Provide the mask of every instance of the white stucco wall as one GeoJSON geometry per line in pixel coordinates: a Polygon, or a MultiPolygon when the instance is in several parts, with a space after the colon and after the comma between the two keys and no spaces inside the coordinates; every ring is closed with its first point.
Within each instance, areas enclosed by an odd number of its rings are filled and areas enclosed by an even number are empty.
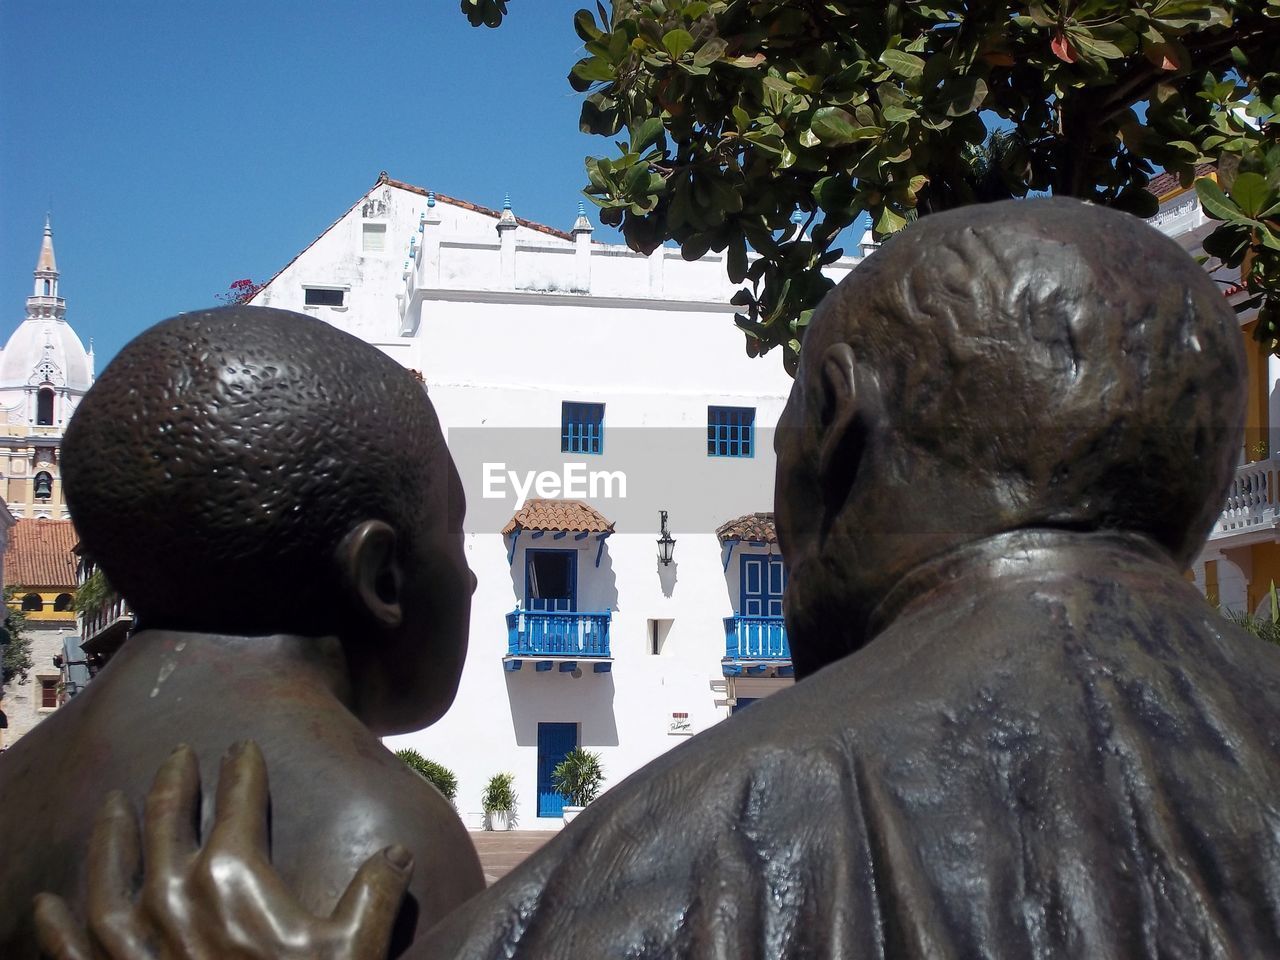
{"type": "MultiPolygon", "coordinates": [[[[773,460],[771,431],[792,386],[778,356],[748,359],[728,301],[734,290],[717,255],[689,264],[672,248],[644,257],[622,247],[591,243],[588,234],[558,237],[523,226],[499,232],[495,217],[392,184],[379,184],[278,275],[253,302],[313,314],[384,349],[407,367],[422,371],[469,496],[466,556],[479,581],[472,605],[470,645],[457,699],[446,717],[429,729],[387,740],[389,748],[412,747],[453,769],[459,778],[458,810],[478,827],[481,793],[490,775],[514,772],[522,828],[558,828],[560,819],[537,819],[537,729],[542,722],[577,723],[580,746],[600,752],[610,786],[688,737],[670,732],[672,713],[685,713],[694,734],[728,716],[735,683],[761,697],[791,682],[783,678],[725,679],[723,618],[735,612],[740,551],[767,552],[767,547],[740,546],[728,560],[715,526],[745,513],[772,510],[773,460]],[[506,671],[507,614],[523,602],[525,555],[530,547],[578,550],[578,611],[611,611],[611,672],[597,674],[585,658],[578,677],[558,669],[506,671]],[[565,462],[627,474],[627,498],[585,498],[617,526],[596,562],[599,541],[521,534],[514,544],[499,531],[516,510],[515,498],[484,500],[482,463],[498,458],[521,470],[560,470],[565,462]],[[708,457],[706,442],[708,405],[755,408],[756,448],[751,459],[708,457]],[[563,401],[604,403],[604,451],[596,456],[560,453],[559,436],[563,401]],[[386,251],[366,254],[361,241],[370,198],[382,204],[375,220],[386,223],[386,251]],[[657,562],[658,511],[666,509],[676,543],[674,564],[664,568],[657,562]],[[343,308],[304,306],[306,285],[343,287],[343,308]],[[651,620],[671,621],[660,656],[651,653],[651,620]]],[[[846,260],[832,268],[837,279],[854,266],[846,260]]]]}

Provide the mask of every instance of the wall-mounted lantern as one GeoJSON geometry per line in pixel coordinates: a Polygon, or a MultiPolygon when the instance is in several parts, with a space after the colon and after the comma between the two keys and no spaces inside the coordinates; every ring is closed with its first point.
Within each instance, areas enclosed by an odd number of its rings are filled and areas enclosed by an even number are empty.
{"type": "Polygon", "coordinates": [[[675,540],[671,537],[668,525],[668,514],[666,510],[660,510],[660,526],[661,536],[657,543],[658,550],[657,554],[659,562],[665,566],[671,564],[675,545],[675,540]]]}

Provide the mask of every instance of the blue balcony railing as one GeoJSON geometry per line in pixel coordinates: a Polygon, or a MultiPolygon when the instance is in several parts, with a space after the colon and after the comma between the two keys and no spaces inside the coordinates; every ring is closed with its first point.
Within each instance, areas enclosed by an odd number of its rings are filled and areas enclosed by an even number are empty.
{"type": "Polygon", "coordinates": [[[785,625],[782,617],[736,615],[724,618],[726,637],[726,660],[791,660],[791,654],[785,625]]]}
{"type": "Polygon", "coordinates": [[[553,612],[517,610],[506,615],[509,639],[509,657],[539,657],[602,658],[610,656],[609,630],[611,619],[611,612],[553,612]]]}

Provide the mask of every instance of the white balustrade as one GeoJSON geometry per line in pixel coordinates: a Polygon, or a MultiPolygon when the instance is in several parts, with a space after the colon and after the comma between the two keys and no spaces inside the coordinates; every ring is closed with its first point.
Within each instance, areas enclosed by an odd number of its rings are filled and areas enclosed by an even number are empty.
{"type": "Polygon", "coordinates": [[[1228,492],[1224,507],[1212,535],[1214,539],[1277,520],[1275,493],[1277,462],[1273,458],[1239,466],[1228,492]]]}

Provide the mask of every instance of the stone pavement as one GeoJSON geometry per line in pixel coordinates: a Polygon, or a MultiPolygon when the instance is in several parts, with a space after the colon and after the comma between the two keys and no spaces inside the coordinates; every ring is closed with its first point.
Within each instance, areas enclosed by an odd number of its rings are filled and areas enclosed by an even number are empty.
{"type": "Polygon", "coordinates": [[[513,830],[472,832],[470,834],[480,859],[486,882],[490,885],[511,871],[516,866],[550,840],[557,835],[557,831],[529,831],[513,830]]]}

